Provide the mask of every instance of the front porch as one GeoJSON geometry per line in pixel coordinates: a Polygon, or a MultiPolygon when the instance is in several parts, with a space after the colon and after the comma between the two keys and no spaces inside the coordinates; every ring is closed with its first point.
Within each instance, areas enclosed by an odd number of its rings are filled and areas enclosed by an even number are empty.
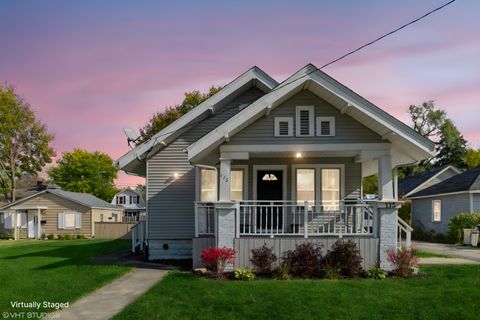
{"type": "Polygon", "coordinates": [[[8,220],[9,218],[10,220],[9,224],[13,233],[15,240],[20,239],[36,239],[38,240],[42,238],[42,212],[48,208],[47,206],[31,205],[23,205],[19,204],[10,208],[6,213],[9,214],[8,220]]]}

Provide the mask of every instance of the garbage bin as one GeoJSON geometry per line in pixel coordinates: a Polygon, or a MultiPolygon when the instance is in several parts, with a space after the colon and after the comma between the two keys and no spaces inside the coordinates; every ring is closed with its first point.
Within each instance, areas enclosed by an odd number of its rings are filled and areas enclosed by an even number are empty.
{"type": "Polygon", "coordinates": [[[472,229],[471,236],[471,244],[473,247],[477,247],[478,244],[479,232],[480,234],[479,230],[475,229],[472,229]]]}
{"type": "Polygon", "coordinates": [[[464,245],[470,245],[471,243],[471,234],[472,230],[475,230],[473,229],[463,229],[463,233],[464,237],[463,242],[464,240],[464,245]]]}

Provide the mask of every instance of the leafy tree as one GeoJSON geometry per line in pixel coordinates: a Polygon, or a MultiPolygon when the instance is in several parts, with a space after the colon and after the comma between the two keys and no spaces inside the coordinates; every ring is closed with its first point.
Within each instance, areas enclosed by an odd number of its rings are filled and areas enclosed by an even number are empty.
{"type": "Polygon", "coordinates": [[[376,174],[374,174],[367,177],[363,178],[363,193],[366,194],[377,194],[378,192],[378,175],[376,174]]]}
{"type": "Polygon", "coordinates": [[[156,112],[140,130],[140,138],[137,142],[137,145],[140,144],[149,139],[164,128],[188,112],[219,91],[222,88],[219,86],[212,86],[207,93],[201,93],[200,91],[196,90],[184,94],[184,99],[181,104],[174,106],[166,107],[164,111],[156,112]]]}
{"type": "Polygon", "coordinates": [[[479,167],[480,167],[480,150],[470,149],[468,149],[466,153],[464,161],[467,168],[468,170],[473,169],[479,167]]]}
{"type": "Polygon", "coordinates": [[[50,144],[54,137],[47,132],[46,126],[36,119],[34,113],[27,102],[16,93],[14,87],[10,85],[0,86],[0,188],[3,192],[7,201],[16,201],[17,179],[23,175],[34,175],[41,171],[45,164],[50,163],[55,153],[50,144]]]}
{"type": "Polygon", "coordinates": [[[467,153],[467,142],[462,135],[458,130],[451,120],[447,119],[441,128],[440,133],[440,140],[437,147],[437,152],[435,166],[453,165],[459,168],[465,168],[465,164],[464,160],[467,153]]]}
{"type": "Polygon", "coordinates": [[[53,183],[58,185],[68,191],[90,193],[106,201],[110,202],[114,195],[119,191],[114,185],[114,181],[117,177],[118,169],[113,163],[113,161],[109,155],[98,151],[90,152],[80,149],[76,149],[72,152],[66,152],[62,154],[62,158],[58,161],[56,166],[49,169],[48,174],[53,183]]]}
{"type": "Polygon", "coordinates": [[[433,101],[423,102],[421,105],[410,105],[408,111],[410,115],[411,119],[413,123],[413,129],[425,137],[435,139],[439,134],[442,127],[445,122],[446,118],[446,112],[440,109],[436,109],[433,101]]]}

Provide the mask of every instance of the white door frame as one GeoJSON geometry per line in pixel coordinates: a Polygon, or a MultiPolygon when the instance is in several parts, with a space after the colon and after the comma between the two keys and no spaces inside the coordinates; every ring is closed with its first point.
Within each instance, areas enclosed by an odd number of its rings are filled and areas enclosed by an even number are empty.
{"type": "Polygon", "coordinates": [[[26,210],[27,220],[27,236],[29,239],[33,239],[36,237],[37,231],[37,224],[35,220],[36,214],[31,212],[28,210],[26,210]]]}

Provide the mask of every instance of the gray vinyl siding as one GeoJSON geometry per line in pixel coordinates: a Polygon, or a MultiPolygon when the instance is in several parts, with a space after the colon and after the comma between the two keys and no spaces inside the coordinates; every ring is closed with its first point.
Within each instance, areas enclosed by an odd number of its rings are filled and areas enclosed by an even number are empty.
{"type": "Polygon", "coordinates": [[[475,212],[480,212],[480,194],[472,194],[472,207],[473,205],[472,211],[475,212]]]}
{"type": "Polygon", "coordinates": [[[254,181],[253,165],[287,165],[287,176],[283,178],[287,180],[287,199],[283,200],[292,200],[292,164],[341,164],[345,165],[345,198],[360,198],[361,178],[361,163],[355,163],[353,158],[339,157],[337,158],[304,158],[300,159],[292,158],[252,158],[248,160],[234,161],[232,165],[248,165],[248,199],[253,199],[253,185],[254,181]]]}
{"type": "Polygon", "coordinates": [[[148,239],[188,239],[194,237],[194,212],[195,190],[195,168],[191,166],[185,149],[191,144],[239,112],[239,105],[255,100],[264,94],[260,89],[250,88],[223,107],[213,115],[186,132],[169,145],[149,159],[147,165],[147,176],[148,192],[147,196],[148,206],[148,239]],[[179,179],[172,178],[175,172],[179,174],[179,179]]]}
{"type": "Polygon", "coordinates": [[[335,143],[384,143],[380,136],[368,128],[359,123],[349,116],[341,113],[338,109],[308,90],[303,90],[274,109],[269,115],[258,120],[232,137],[227,145],[269,144],[314,143],[330,144],[335,143]],[[296,106],[311,106],[312,104],[315,108],[314,115],[315,119],[314,124],[316,128],[316,116],[335,116],[335,121],[336,132],[335,136],[323,137],[295,137],[295,120],[296,106]],[[293,137],[274,137],[274,117],[289,117],[293,118],[293,137]]]}
{"type": "Polygon", "coordinates": [[[470,212],[470,195],[466,192],[461,194],[439,196],[435,196],[419,199],[412,199],[412,223],[415,228],[420,228],[426,231],[433,231],[437,233],[446,234],[448,233],[448,226],[451,218],[462,213],[470,212]],[[441,200],[441,222],[433,222],[432,200],[441,200]]]}

